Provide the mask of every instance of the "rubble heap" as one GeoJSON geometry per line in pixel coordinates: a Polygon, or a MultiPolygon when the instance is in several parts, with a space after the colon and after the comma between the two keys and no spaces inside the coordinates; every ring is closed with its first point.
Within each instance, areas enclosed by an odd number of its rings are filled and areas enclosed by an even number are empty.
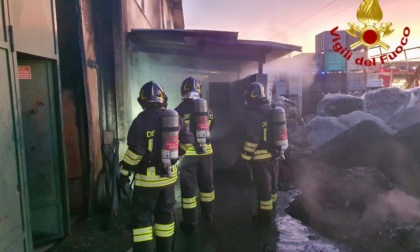
{"type": "Polygon", "coordinates": [[[409,251],[419,249],[418,237],[420,237],[420,164],[420,92],[418,88],[404,91],[396,88],[384,88],[365,93],[361,98],[338,94],[325,96],[319,103],[316,116],[304,125],[297,127],[286,155],[293,174],[293,179],[296,186],[302,189],[303,193],[288,209],[289,213],[329,236],[352,245],[358,251],[369,250],[374,247],[377,251],[409,251]]]}

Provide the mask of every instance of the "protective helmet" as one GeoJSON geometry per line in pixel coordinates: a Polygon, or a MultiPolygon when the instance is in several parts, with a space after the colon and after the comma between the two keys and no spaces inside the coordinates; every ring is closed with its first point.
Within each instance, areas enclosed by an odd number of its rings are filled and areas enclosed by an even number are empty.
{"type": "Polygon", "coordinates": [[[143,108],[146,108],[150,106],[159,107],[166,107],[167,105],[167,101],[168,99],[163,89],[160,85],[153,81],[152,81],[145,83],[140,90],[139,95],[137,99],[140,104],[143,108]]]}
{"type": "Polygon", "coordinates": [[[265,99],[265,93],[264,86],[261,84],[257,82],[252,82],[254,83],[249,84],[246,89],[245,92],[245,100],[247,105],[255,104],[259,101],[261,101],[265,99]]]}
{"type": "Polygon", "coordinates": [[[195,95],[196,95],[200,96],[197,98],[201,97],[201,85],[199,81],[194,77],[192,77],[190,76],[183,81],[181,87],[181,94],[184,99],[186,98],[190,98],[195,95]]]}

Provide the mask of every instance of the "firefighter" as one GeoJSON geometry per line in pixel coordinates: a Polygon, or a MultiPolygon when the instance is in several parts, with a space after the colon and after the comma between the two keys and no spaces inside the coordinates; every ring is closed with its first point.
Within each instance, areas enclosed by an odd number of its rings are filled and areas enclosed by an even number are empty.
{"type": "MultiPolygon", "coordinates": [[[[200,82],[195,77],[188,77],[182,83],[181,88],[182,102],[175,109],[179,115],[189,127],[195,138],[194,144],[186,146],[187,150],[184,156],[179,162],[182,205],[182,213],[183,219],[180,224],[182,229],[186,232],[194,232],[197,230],[198,216],[197,209],[199,200],[201,207],[201,215],[210,225],[213,221],[213,212],[215,196],[213,181],[213,173],[212,146],[208,138],[204,144],[199,144],[197,140],[197,128],[195,125],[198,119],[196,117],[197,112],[194,112],[194,106],[197,106],[197,102],[202,101],[206,102],[201,97],[202,90],[200,82]],[[199,196],[197,199],[197,184],[199,191],[199,196]]],[[[210,109],[208,109],[208,126],[210,131],[213,125],[214,121],[213,115],[210,109]]]]}
{"type": "Polygon", "coordinates": [[[269,140],[271,116],[273,109],[265,95],[263,85],[257,82],[253,82],[245,88],[245,100],[247,111],[245,126],[246,130],[245,133],[244,146],[241,154],[241,158],[246,160],[247,166],[251,169],[257,193],[258,206],[258,210],[256,214],[251,216],[252,220],[260,224],[271,224],[273,208],[277,200],[277,183],[278,171],[274,157],[277,156],[271,148],[269,140]]]}
{"type": "MultiPolygon", "coordinates": [[[[134,175],[134,189],[132,198],[133,234],[133,251],[154,251],[155,245],[157,251],[172,251],[175,226],[174,215],[175,196],[174,187],[178,177],[176,165],[169,164],[169,169],[165,169],[161,161],[162,133],[162,117],[166,110],[167,104],[167,97],[164,91],[160,85],[151,81],[142,86],[138,99],[137,99],[144,111],[139,114],[134,120],[129,130],[127,138],[128,148],[124,156],[120,170],[120,183],[125,190],[125,194],[127,194],[127,188],[130,188],[130,175],[134,175]]],[[[179,132],[179,141],[185,144],[193,143],[193,137],[186,127],[186,125],[179,119],[179,128],[174,129],[179,132]]],[[[175,144],[178,145],[178,139],[175,144]]]]}

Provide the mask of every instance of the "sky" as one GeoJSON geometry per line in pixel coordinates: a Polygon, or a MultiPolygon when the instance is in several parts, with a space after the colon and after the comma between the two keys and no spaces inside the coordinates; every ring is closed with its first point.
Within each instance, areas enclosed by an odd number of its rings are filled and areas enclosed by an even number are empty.
{"type": "MultiPolygon", "coordinates": [[[[271,41],[302,46],[302,52],[315,52],[315,35],[325,31],[329,31],[338,26],[340,30],[348,29],[348,21],[362,25],[358,20],[356,14],[362,0],[294,0],[290,1],[282,0],[213,0],[209,1],[201,0],[183,0],[184,16],[186,29],[217,30],[239,32],[239,39],[245,39],[271,41]]],[[[395,51],[401,40],[404,28],[409,27],[411,32],[408,38],[408,43],[403,49],[415,48],[420,46],[420,0],[378,0],[383,13],[382,23],[391,22],[395,32],[381,40],[390,45],[389,52],[395,51]]],[[[420,57],[420,49],[406,50],[408,58],[420,57]]]]}

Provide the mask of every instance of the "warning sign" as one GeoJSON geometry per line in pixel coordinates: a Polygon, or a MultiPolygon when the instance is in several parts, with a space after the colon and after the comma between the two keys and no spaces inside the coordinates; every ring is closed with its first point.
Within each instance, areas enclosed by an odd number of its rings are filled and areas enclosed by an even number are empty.
{"type": "Polygon", "coordinates": [[[31,67],[29,66],[18,66],[18,76],[19,80],[31,80],[31,67]]]}

